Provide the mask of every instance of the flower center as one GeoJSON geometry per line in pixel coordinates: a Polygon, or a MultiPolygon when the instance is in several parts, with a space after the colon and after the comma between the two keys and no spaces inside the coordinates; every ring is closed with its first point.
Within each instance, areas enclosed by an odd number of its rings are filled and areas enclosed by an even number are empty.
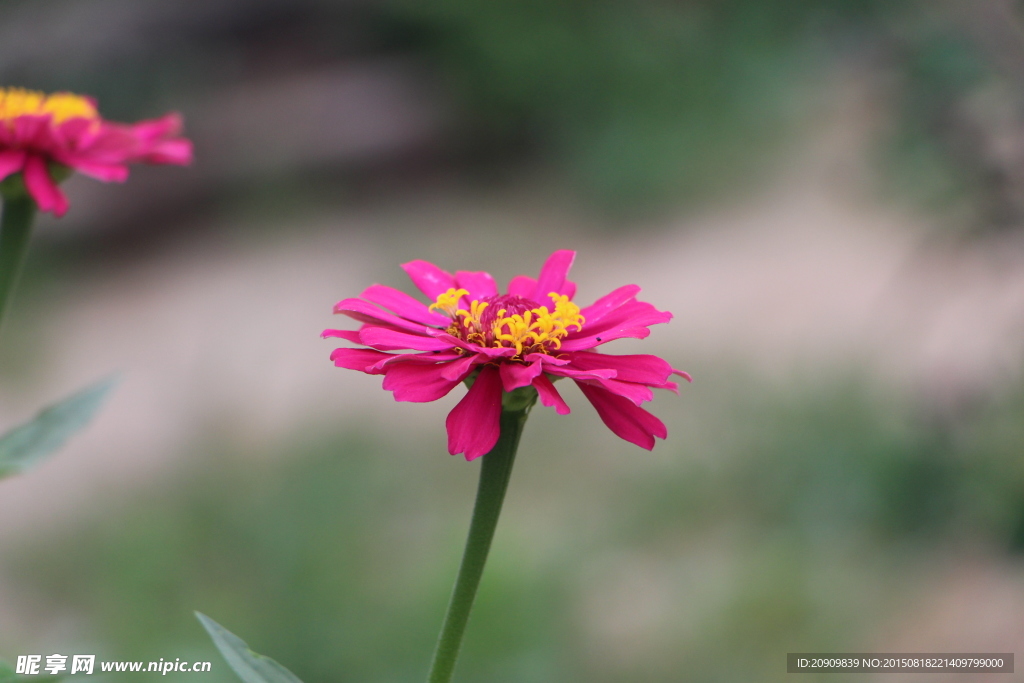
{"type": "Polygon", "coordinates": [[[568,296],[552,292],[547,295],[552,299],[553,309],[528,299],[514,295],[499,295],[471,301],[468,310],[460,307],[460,302],[469,295],[467,290],[453,288],[438,296],[437,300],[430,306],[430,310],[439,310],[454,319],[447,332],[463,340],[483,346],[516,348],[515,359],[529,353],[549,353],[560,348],[562,339],[570,332],[570,328],[581,329],[585,321],[578,306],[570,301],[568,296]]]}
{"type": "Polygon", "coordinates": [[[0,88],[0,120],[9,125],[16,119],[22,116],[50,116],[52,123],[59,124],[71,119],[80,118],[99,120],[99,115],[95,107],[89,99],[66,92],[62,92],[46,95],[45,93],[17,88],[0,88]]]}

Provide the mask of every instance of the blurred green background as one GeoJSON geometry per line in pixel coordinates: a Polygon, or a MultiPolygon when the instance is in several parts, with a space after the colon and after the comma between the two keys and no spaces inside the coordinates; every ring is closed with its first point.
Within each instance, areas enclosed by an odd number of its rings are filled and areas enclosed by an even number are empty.
{"type": "Polygon", "coordinates": [[[468,526],[477,466],[445,455],[443,420],[460,391],[437,405],[394,404],[375,379],[331,368],[319,331],[335,325],[329,306],[376,281],[410,290],[397,264],[424,257],[448,269],[488,269],[501,280],[536,270],[553,248],[576,248],[581,303],[634,280],[653,304],[678,316],[643,342],[607,351],[660,353],[696,380],[652,404],[671,434],[649,455],[611,436],[576,391],[565,419],[537,407],[528,427],[457,675],[465,681],[782,681],[786,652],[1011,651],[1024,635],[1024,241],[1024,41],[1017,4],[1009,2],[709,2],[210,0],[197,7],[161,0],[6,1],[0,7],[0,72],[4,84],[94,93],[108,119],[133,120],[180,109],[197,150],[193,169],[136,169],[125,188],[75,179],[66,184],[73,210],[37,230],[27,276],[0,345],[0,427],[15,424],[39,404],[115,369],[126,378],[104,416],[62,455],[26,476],[0,483],[0,655],[95,652],[102,660],[213,660],[210,674],[168,674],[167,680],[234,680],[191,613],[203,611],[306,681],[417,681],[424,676],[468,526]]]}

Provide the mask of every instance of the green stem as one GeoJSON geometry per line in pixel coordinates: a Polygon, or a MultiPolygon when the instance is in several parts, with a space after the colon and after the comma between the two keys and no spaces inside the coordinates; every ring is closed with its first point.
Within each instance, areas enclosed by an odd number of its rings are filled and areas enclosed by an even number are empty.
{"type": "Polygon", "coordinates": [[[0,324],[1,324],[22,267],[36,210],[35,201],[26,194],[18,194],[12,197],[8,195],[4,197],[2,215],[0,222],[0,324]]]}
{"type": "Polygon", "coordinates": [[[510,477],[521,433],[529,410],[528,406],[519,410],[502,409],[499,438],[494,448],[482,458],[478,489],[468,536],[462,561],[442,628],[427,683],[448,683],[451,679],[463,637],[497,524],[510,477]]]}

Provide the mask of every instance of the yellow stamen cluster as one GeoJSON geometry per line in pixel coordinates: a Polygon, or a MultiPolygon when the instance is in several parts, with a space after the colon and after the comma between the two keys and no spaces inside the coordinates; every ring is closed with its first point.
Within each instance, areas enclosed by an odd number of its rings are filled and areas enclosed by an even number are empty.
{"type": "Polygon", "coordinates": [[[585,320],[580,314],[580,309],[565,296],[553,292],[548,295],[553,299],[555,306],[551,313],[545,305],[520,314],[515,314],[506,317],[504,310],[498,310],[498,318],[493,325],[495,340],[515,346],[518,356],[527,351],[539,350],[537,347],[557,349],[561,347],[561,341],[569,332],[570,326],[580,331],[585,320]]]}
{"type": "Polygon", "coordinates": [[[45,93],[17,88],[0,88],[0,120],[9,123],[20,116],[50,116],[53,123],[58,124],[74,118],[82,118],[98,120],[99,115],[93,104],[86,98],[65,92],[61,92],[47,95],[45,93]]]}
{"type": "Polygon", "coordinates": [[[467,290],[451,288],[444,293],[440,294],[435,302],[428,307],[430,311],[437,310],[441,311],[453,318],[457,318],[459,311],[459,303],[461,299],[469,294],[467,290]]]}
{"type": "Polygon", "coordinates": [[[469,294],[467,290],[451,288],[438,296],[437,300],[430,306],[428,310],[438,310],[443,312],[454,320],[453,325],[449,327],[448,332],[467,341],[487,346],[488,341],[481,321],[484,310],[491,304],[482,301],[472,300],[468,311],[459,307],[461,299],[469,294]]]}
{"type": "Polygon", "coordinates": [[[561,347],[561,341],[572,329],[581,330],[585,321],[578,306],[569,300],[568,296],[552,292],[548,295],[553,301],[553,311],[547,306],[541,306],[518,313],[509,314],[506,308],[499,309],[485,321],[484,311],[493,304],[486,301],[472,300],[468,310],[459,307],[460,300],[469,295],[466,290],[452,288],[439,296],[429,309],[442,311],[454,320],[448,332],[462,339],[485,346],[516,348],[516,359],[526,353],[537,352],[548,353],[561,347]]]}

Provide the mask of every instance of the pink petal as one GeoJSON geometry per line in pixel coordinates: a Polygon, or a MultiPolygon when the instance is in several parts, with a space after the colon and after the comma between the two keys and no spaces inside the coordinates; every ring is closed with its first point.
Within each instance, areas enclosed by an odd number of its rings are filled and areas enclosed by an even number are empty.
{"type": "Polygon", "coordinates": [[[590,349],[600,345],[617,339],[628,338],[644,339],[650,335],[650,330],[645,327],[625,327],[606,331],[591,336],[568,340],[562,343],[561,349],[566,352],[590,349]]]}
{"type": "Polygon", "coordinates": [[[532,385],[537,389],[541,404],[547,407],[555,407],[557,414],[564,415],[568,414],[572,411],[562,398],[552,382],[543,374],[533,379],[532,385]]]}
{"type": "Polygon", "coordinates": [[[577,286],[575,282],[566,279],[561,289],[560,294],[566,295],[571,301],[574,297],[577,289],[577,286]]]}
{"type": "Polygon", "coordinates": [[[449,414],[446,423],[448,435],[448,447],[451,454],[465,453],[466,460],[470,461],[491,451],[496,443],[500,433],[500,421],[502,398],[502,385],[499,373],[494,366],[489,365],[484,367],[467,393],[449,414]]]}
{"type": "Polygon", "coordinates": [[[576,252],[569,250],[560,250],[553,253],[547,260],[541,270],[536,287],[535,295],[546,297],[551,292],[556,292],[564,295],[563,289],[565,285],[566,278],[575,258],[576,252]]]}
{"type": "Polygon", "coordinates": [[[381,362],[394,357],[392,354],[388,354],[373,350],[365,349],[338,348],[333,351],[330,357],[336,367],[358,370],[370,374],[383,374],[384,370],[376,369],[373,367],[381,362]]]}
{"type": "Polygon", "coordinates": [[[0,152],[0,181],[15,173],[21,171],[26,161],[26,152],[23,150],[4,150],[0,152]]]}
{"type": "Polygon", "coordinates": [[[594,324],[610,312],[630,301],[642,290],[638,285],[625,285],[602,297],[590,306],[582,309],[581,314],[583,315],[588,326],[594,324]]]}
{"type": "Polygon", "coordinates": [[[73,118],[55,126],[50,125],[50,131],[59,147],[65,150],[77,150],[91,143],[96,137],[95,122],[85,118],[73,118]]]}
{"type": "MultiPolygon", "coordinates": [[[[437,365],[443,363],[448,367],[452,366],[450,361],[460,360],[464,357],[457,354],[453,354],[434,352],[416,353],[382,354],[372,365],[368,365],[363,371],[369,374],[383,374],[388,366],[400,363],[427,365],[437,365]]],[[[355,349],[363,352],[368,349],[355,349]]],[[[449,373],[443,372],[443,376],[449,373]]]]}
{"type": "Polygon", "coordinates": [[[648,354],[626,355],[614,355],[583,351],[567,354],[571,367],[580,370],[589,370],[607,368],[615,370],[615,378],[622,381],[633,382],[651,385],[660,385],[666,383],[671,375],[675,372],[668,362],[659,357],[648,354]]]}
{"type": "Polygon", "coordinates": [[[131,126],[130,130],[138,143],[133,155],[133,160],[143,161],[147,163],[185,165],[191,163],[193,156],[193,147],[190,140],[178,137],[182,128],[181,116],[176,113],[170,113],[158,119],[140,122],[131,126]]]}
{"type": "Polygon", "coordinates": [[[577,370],[570,367],[565,367],[552,365],[545,367],[545,371],[549,374],[557,376],[563,376],[578,380],[603,379],[609,379],[614,378],[616,374],[615,370],[611,369],[577,370]]]}
{"type": "Polygon", "coordinates": [[[411,296],[394,288],[374,283],[360,294],[361,298],[379,305],[408,320],[434,327],[446,327],[451,324],[451,320],[445,316],[428,310],[428,306],[411,296]]]}
{"type": "Polygon", "coordinates": [[[478,300],[486,297],[498,295],[497,286],[493,278],[489,273],[481,271],[476,272],[462,271],[457,271],[455,275],[456,288],[466,289],[469,293],[469,300],[478,300]]]}
{"type": "Polygon", "coordinates": [[[139,140],[129,126],[104,122],[98,131],[93,132],[85,128],[72,128],[72,121],[59,128],[66,137],[71,138],[71,151],[80,158],[99,164],[121,164],[138,160],[139,140]]]}
{"type": "Polygon", "coordinates": [[[384,311],[377,306],[357,298],[348,298],[337,303],[334,308],[334,313],[342,314],[365,323],[376,324],[382,324],[420,334],[428,334],[427,326],[394,315],[384,311]]]}
{"type": "Polygon", "coordinates": [[[542,363],[538,361],[530,364],[523,364],[515,362],[500,364],[500,374],[505,392],[510,392],[517,388],[527,386],[531,384],[534,378],[540,375],[542,371],[542,363]]]}
{"type": "Polygon", "coordinates": [[[140,142],[149,143],[180,134],[182,127],[182,119],[179,113],[170,113],[162,117],[139,122],[130,126],[131,131],[140,142]]]}
{"type": "Polygon", "coordinates": [[[452,348],[452,344],[443,339],[403,332],[387,327],[371,325],[367,325],[359,331],[359,343],[381,350],[392,350],[409,349],[423,351],[446,350],[452,348]]]}
{"type": "Polygon", "coordinates": [[[623,397],[615,395],[601,388],[578,382],[579,387],[598,412],[599,417],[610,430],[621,438],[648,450],[653,449],[655,436],[662,439],[667,438],[667,429],[659,419],[645,410],[636,406],[623,397]]]}
{"type": "Polygon", "coordinates": [[[94,163],[90,161],[77,158],[73,155],[58,155],[54,157],[61,163],[86,175],[105,182],[123,182],[128,178],[129,172],[127,167],[123,165],[94,163]]]}
{"type": "Polygon", "coordinates": [[[472,370],[473,366],[479,364],[487,362],[487,358],[475,354],[470,356],[459,357],[459,359],[447,364],[447,368],[442,375],[446,378],[459,381],[468,375],[472,370]]]}
{"type": "Polygon", "coordinates": [[[7,148],[13,147],[14,143],[14,139],[13,130],[7,126],[0,126],[0,146],[7,148]]]}
{"type": "Polygon", "coordinates": [[[48,140],[49,116],[21,116],[14,120],[11,132],[13,147],[25,149],[44,149],[51,146],[46,144],[48,140]]]}
{"type": "Polygon", "coordinates": [[[612,369],[595,369],[584,371],[576,370],[570,367],[552,367],[545,369],[549,374],[569,377],[580,383],[586,383],[599,386],[617,395],[623,396],[638,406],[645,402],[653,400],[653,393],[650,388],[642,384],[622,381],[616,378],[616,371],[612,369]]]}
{"type": "MultiPolygon", "coordinates": [[[[391,355],[374,365],[374,369],[381,369],[389,365],[400,363],[404,363],[423,364],[427,365],[444,363],[446,367],[450,368],[452,364],[451,361],[457,361],[461,360],[465,357],[455,353],[449,353],[434,351],[419,353],[403,353],[391,355]]],[[[451,372],[447,370],[441,374],[448,379],[454,379],[454,377],[447,377],[451,372]]]]}
{"type": "Polygon", "coordinates": [[[81,121],[72,120],[57,127],[56,132],[66,141],[65,146],[84,160],[101,165],[122,165],[129,162],[184,165],[192,162],[193,150],[191,141],[177,136],[181,128],[181,118],[176,114],[169,114],[161,118],[131,125],[103,122],[98,131],[90,125],[83,126],[81,121]]]}
{"type": "Polygon", "coordinates": [[[326,329],[321,333],[321,338],[341,338],[356,343],[362,343],[358,331],[348,330],[326,329]]]}
{"type": "Polygon", "coordinates": [[[586,330],[594,332],[615,327],[623,327],[648,326],[670,321],[674,316],[669,312],[659,311],[649,303],[632,300],[611,311],[596,321],[587,321],[584,326],[586,330]]]}
{"type": "Polygon", "coordinates": [[[420,260],[416,260],[402,265],[402,267],[416,286],[432,301],[436,300],[439,295],[455,287],[455,279],[451,274],[428,262],[420,260]]]}
{"type": "Polygon", "coordinates": [[[60,217],[64,215],[68,208],[67,199],[50,176],[45,160],[41,157],[31,154],[26,161],[23,173],[23,177],[27,190],[36,202],[40,210],[44,212],[53,212],[55,216],[60,217]]]}
{"type": "Polygon", "coordinates": [[[152,164],[189,165],[193,159],[193,144],[189,139],[178,138],[160,142],[142,156],[140,160],[152,164]]]}
{"type": "Polygon", "coordinates": [[[626,382],[616,379],[599,379],[595,380],[583,380],[588,383],[598,385],[614,394],[621,396],[631,401],[634,405],[639,406],[643,403],[648,402],[653,400],[654,396],[652,389],[646,385],[630,382],[626,382]]]}
{"type": "Polygon", "coordinates": [[[396,401],[411,402],[429,402],[447,395],[463,378],[449,379],[444,376],[447,363],[426,364],[410,363],[393,363],[384,367],[385,377],[382,388],[392,391],[396,401]]]}
{"type": "Polygon", "coordinates": [[[437,339],[448,343],[450,347],[455,347],[462,348],[469,352],[482,355],[492,359],[514,356],[516,352],[514,348],[500,347],[487,347],[464,341],[446,333],[441,333],[433,336],[437,339]]]}
{"type": "Polygon", "coordinates": [[[529,353],[523,359],[529,363],[540,361],[545,365],[562,366],[569,364],[570,360],[567,358],[556,358],[556,357],[541,353],[529,353]]]}
{"type": "Polygon", "coordinates": [[[535,295],[537,288],[537,281],[530,277],[524,275],[520,275],[512,278],[509,284],[508,290],[508,294],[522,297],[528,299],[535,300],[535,295]]]}
{"type": "Polygon", "coordinates": [[[560,347],[561,352],[577,351],[591,348],[612,340],[626,337],[643,338],[649,336],[648,326],[667,322],[673,318],[671,313],[659,311],[646,302],[632,301],[605,315],[592,325],[589,320],[585,322],[583,330],[579,332],[572,331],[560,347]]]}
{"type": "Polygon", "coordinates": [[[654,389],[663,389],[671,391],[678,395],[679,393],[679,387],[678,383],[674,382],[667,382],[662,384],[655,384],[647,385],[654,389]]]}

